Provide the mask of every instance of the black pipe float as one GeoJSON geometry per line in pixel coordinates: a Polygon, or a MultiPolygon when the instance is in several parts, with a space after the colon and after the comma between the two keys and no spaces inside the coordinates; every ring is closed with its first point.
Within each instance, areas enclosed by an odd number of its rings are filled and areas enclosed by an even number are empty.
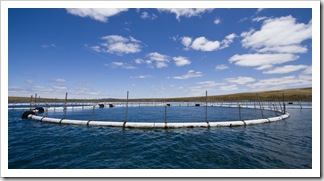
{"type": "Polygon", "coordinates": [[[37,114],[34,112],[36,111],[28,110],[30,111],[25,111],[22,115],[22,119],[28,119],[28,115],[32,114],[33,115],[37,114]]]}
{"type": "Polygon", "coordinates": [[[33,110],[37,110],[39,114],[40,113],[44,113],[44,108],[42,107],[37,107],[33,110]]]}

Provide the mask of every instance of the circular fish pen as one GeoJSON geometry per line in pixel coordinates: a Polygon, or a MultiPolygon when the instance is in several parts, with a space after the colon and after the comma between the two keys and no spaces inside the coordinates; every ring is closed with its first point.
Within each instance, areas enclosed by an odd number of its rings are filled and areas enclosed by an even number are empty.
{"type": "Polygon", "coordinates": [[[130,128],[148,128],[152,129],[159,128],[195,128],[199,127],[203,128],[220,127],[232,127],[275,122],[289,118],[289,114],[285,109],[285,105],[271,104],[265,105],[258,105],[252,102],[242,103],[230,103],[226,104],[220,103],[169,103],[137,103],[102,103],[91,106],[47,107],[42,109],[38,107],[37,109],[26,111],[23,118],[49,123],[75,125],[111,127],[130,128]]]}

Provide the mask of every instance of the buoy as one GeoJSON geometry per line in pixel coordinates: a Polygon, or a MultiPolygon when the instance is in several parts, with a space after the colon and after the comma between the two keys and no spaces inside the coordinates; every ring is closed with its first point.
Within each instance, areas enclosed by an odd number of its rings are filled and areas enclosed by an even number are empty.
{"type": "Polygon", "coordinates": [[[33,111],[25,111],[22,115],[22,119],[28,119],[28,115],[32,114],[33,115],[37,114],[33,111]]]}
{"type": "Polygon", "coordinates": [[[42,107],[36,107],[35,110],[38,110],[38,113],[44,113],[44,108],[42,107]]]}

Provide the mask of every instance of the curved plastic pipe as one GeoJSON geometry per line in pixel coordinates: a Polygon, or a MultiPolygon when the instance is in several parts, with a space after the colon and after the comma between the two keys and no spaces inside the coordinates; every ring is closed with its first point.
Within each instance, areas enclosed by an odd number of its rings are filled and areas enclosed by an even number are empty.
{"type": "Polygon", "coordinates": [[[36,120],[44,122],[62,124],[84,125],[91,126],[100,126],[113,127],[136,128],[185,128],[206,127],[204,128],[213,127],[231,127],[251,125],[255,124],[268,123],[282,120],[287,119],[290,115],[291,114],[287,113],[286,114],[279,116],[263,119],[248,120],[240,121],[213,122],[200,122],[178,123],[160,123],[138,122],[112,122],[104,121],[74,120],[54,118],[45,117],[33,115],[32,114],[28,115],[28,119],[36,120]]]}

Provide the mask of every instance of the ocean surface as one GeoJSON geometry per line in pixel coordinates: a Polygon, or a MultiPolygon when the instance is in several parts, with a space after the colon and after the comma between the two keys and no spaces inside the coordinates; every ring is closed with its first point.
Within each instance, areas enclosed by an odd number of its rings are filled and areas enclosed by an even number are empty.
{"type": "MultiPolygon", "coordinates": [[[[174,169],[295,169],[305,169],[312,168],[312,109],[286,108],[290,115],[288,119],[277,122],[238,127],[198,128],[164,129],[130,129],[103,127],[91,127],[76,125],[64,125],[48,123],[25,119],[21,119],[21,115],[26,110],[8,110],[8,169],[76,169],[80,168],[103,169],[174,169]]],[[[153,107],[155,106],[129,107],[127,120],[141,122],[197,122],[206,120],[205,107],[170,106],[166,108],[161,106],[153,107]]],[[[215,107],[208,107],[207,121],[225,121],[255,119],[261,118],[261,112],[257,109],[215,107]]],[[[99,121],[126,121],[125,107],[108,108],[95,109],[93,119],[99,121]]],[[[74,109],[66,111],[66,119],[92,120],[92,109],[74,109]]],[[[40,114],[44,116],[63,118],[65,113],[61,110],[52,111],[40,114]]],[[[263,110],[264,117],[273,117],[279,114],[272,111],[263,110]]]]}

